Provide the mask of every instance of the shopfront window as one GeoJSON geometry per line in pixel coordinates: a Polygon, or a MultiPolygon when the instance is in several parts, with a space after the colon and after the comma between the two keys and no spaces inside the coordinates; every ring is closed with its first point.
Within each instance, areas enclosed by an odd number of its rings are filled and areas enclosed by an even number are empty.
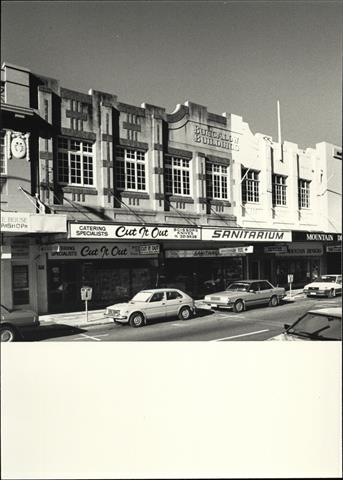
{"type": "Polygon", "coordinates": [[[25,305],[30,303],[29,294],[29,270],[28,265],[12,265],[12,276],[13,298],[13,305],[25,305]]]}

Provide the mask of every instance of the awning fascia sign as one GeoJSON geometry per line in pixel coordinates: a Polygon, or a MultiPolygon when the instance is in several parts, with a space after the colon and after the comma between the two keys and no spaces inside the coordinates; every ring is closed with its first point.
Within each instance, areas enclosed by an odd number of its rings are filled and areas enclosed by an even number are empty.
{"type": "Polygon", "coordinates": [[[69,238],[75,239],[76,238],[98,239],[99,238],[104,239],[129,240],[133,241],[140,240],[201,240],[201,231],[199,227],[184,226],[180,227],[135,225],[96,224],[88,224],[72,223],[69,224],[69,238]]]}
{"type": "Polygon", "coordinates": [[[272,229],[243,229],[220,227],[211,228],[205,227],[202,230],[202,240],[209,240],[231,242],[229,241],[250,242],[279,242],[292,241],[292,231],[284,231],[272,229]]]}
{"type": "Polygon", "coordinates": [[[69,227],[68,236],[72,239],[100,239],[130,240],[134,241],[141,240],[195,240],[235,242],[292,242],[292,232],[272,229],[244,229],[221,227],[179,226],[175,227],[171,226],[165,226],[110,224],[98,223],[100,224],[85,224],[73,222],[69,222],[69,227]]]}
{"type": "Polygon", "coordinates": [[[292,231],[292,236],[294,241],[307,241],[316,242],[320,241],[325,242],[342,242],[342,234],[340,233],[325,232],[311,231],[292,231]]]}

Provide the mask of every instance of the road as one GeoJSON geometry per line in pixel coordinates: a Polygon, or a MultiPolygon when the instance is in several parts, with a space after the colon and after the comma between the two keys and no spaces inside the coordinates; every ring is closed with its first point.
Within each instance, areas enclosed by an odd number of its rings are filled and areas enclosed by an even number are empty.
{"type": "Polygon", "coordinates": [[[27,341],[45,341],[82,342],[89,341],[93,342],[116,341],[124,342],[141,341],[256,341],[266,340],[282,332],[284,323],[290,324],[304,313],[311,309],[342,305],[341,297],[330,299],[312,299],[304,298],[291,303],[286,303],[274,308],[264,307],[250,309],[240,314],[229,311],[213,311],[206,309],[199,310],[198,316],[187,321],[177,320],[159,321],[140,328],[133,328],[126,325],[119,325],[115,324],[77,328],[60,325],[54,325],[41,327],[26,338],[27,341]]]}

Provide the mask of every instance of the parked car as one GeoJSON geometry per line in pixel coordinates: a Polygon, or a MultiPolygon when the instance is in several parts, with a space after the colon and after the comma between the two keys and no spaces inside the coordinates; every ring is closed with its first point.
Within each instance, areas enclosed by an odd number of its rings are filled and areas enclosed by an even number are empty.
{"type": "Polygon", "coordinates": [[[342,311],[340,307],[332,307],[330,308],[326,308],[314,310],[311,310],[299,318],[296,322],[291,325],[284,325],[284,331],[280,334],[267,340],[284,341],[319,340],[341,340],[341,333],[342,311]]]}
{"type": "Polygon", "coordinates": [[[280,287],[274,287],[268,280],[242,280],[230,284],[226,290],[204,296],[203,302],[213,308],[232,308],[235,312],[240,313],[248,307],[252,306],[265,304],[274,307],[278,305],[281,299],[285,297],[285,289],[280,287]]]}
{"type": "Polygon", "coordinates": [[[331,298],[342,293],[342,274],[329,274],[327,275],[323,275],[319,277],[309,284],[304,287],[303,291],[308,297],[313,296],[323,296],[331,298]]]}
{"type": "Polygon", "coordinates": [[[182,320],[188,320],[195,312],[195,307],[194,300],[189,296],[180,290],[171,288],[155,289],[143,290],[139,292],[127,303],[121,303],[112,305],[106,308],[104,316],[112,318],[115,322],[126,323],[133,327],[140,327],[146,324],[147,321],[160,318],[177,317],[182,320]]]}
{"type": "Polygon", "coordinates": [[[1,342],[9,342],[19,340],[24,336],[26,330],[35,327],[39,326],[39,320],[38,315],[34,311],[28,310],[11,310],[3,305],[0,305],[1,317],[0,331],[1,337],[1,342]]]}

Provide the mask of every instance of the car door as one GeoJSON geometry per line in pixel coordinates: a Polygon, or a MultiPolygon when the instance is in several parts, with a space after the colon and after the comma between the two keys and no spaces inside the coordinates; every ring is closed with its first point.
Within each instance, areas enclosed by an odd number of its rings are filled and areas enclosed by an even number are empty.
{"type": "Polygon", "coordinates": [[[258,294],[259,290],[259,282],[253,282],[249,285],[247,293],[244,293],[244,300],[247,306],[251,306],[258,305],[260,300],[260,298],[258,294]]]}
{"type": "Polygon", "coordinates": [[[259,292],[260,304],[268,304],[273,292],[273,287],[268,282],[264,281],[260,281],[259,284],[259,288],[260,286],[259,292]]]}
{"type": "Polygon", "coordinates": [[[159,292],[155,292],[151,297],[147,305],[145,312],[147,319],[155,319],[159,318],[164,319],[166,315],[166,307],[165,294],[164,290],[159,292]]]}
{"type": "Polygon", "coordinates": [[[166,293],[166,316],[169,317],[177,316],[179,310],[184,301],[184,299],[182,295],[177,291],[167,290],[166,293]]]}

